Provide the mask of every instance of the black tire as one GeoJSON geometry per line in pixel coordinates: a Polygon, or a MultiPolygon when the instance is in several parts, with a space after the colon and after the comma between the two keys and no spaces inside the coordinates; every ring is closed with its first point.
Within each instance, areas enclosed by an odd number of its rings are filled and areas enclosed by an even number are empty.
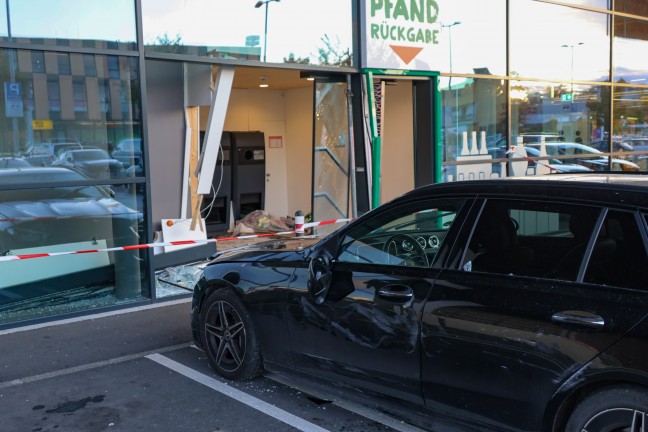
{"type": "Polygon", "coordinates": [[[204,350],[211,365],[218,374],[228,379],[235,380],[244,380],[253,378],[261,372],[262,363],[260,346],[253,323],[242,301],[232,292],[226,289],[219,289],[210,295],[205,302],[200,314],[200,332],[204,350]]]}
{"type": "Polygon", "coordinates": [[[569,419],[566,428],[566,432],[635,432],[644,431],[648,426],[648,391],[642,388],[626,385],[597,391],[585,398],[577,405],[569,419]]]}

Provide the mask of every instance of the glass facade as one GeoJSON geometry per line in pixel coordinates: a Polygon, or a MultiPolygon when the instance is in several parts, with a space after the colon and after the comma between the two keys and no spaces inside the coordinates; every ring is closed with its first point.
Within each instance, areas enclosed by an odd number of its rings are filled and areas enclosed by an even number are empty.
{"type": "Polygon", "coordinates": [[[90,2],[82,0],[3,0],[0,4],[0,38],[14,42],[28,44],[53,44],[61,46],[74,46],[96,48],[124,49],[131,50],[136,48],[136,32],[134,0],[115,0],[108,2],[90,2]]]}
{"type": "MultiPolygon", "coordinates": [[[[564,172],[611,171],[645,171],[648,157],[648,137],[646,112],[648,105],[648,62],[639,52],[645,51],[648,38],[648,21],[641,18],[648,15],[648,1],[569,1],[570,6],[551,1],[529,0],[508,1],[509,14],[508,69],[501,80],[492,80],[492,85],[481,88],[473,84],[485,80],[477,71],[474,78],[461,77],[449,68],[444,69],[441,81],[443,154],[442,177],[444,181],[505,176],[520,176],[564,172]],[[540,38],[531,28],[564,29],[564,31],[545,31],[540,38]],[[610,8],[613,3],[616,11],[636,16],[616,15],[610,8]],[[473,113],[481,113],[482,120],[475,122],[473,113]]],[[[455,58],[462,56],[461,47],[454,44],[455,58]]]]}
{"type": "MultiPolygon", "coordinates": [[[[187,88],[183,87],[188,63],[208,68],[220,64],[234,65],[239,73],[245,65],[295,72],[294,65],[335,76],[328,82],[320,79],[314,88],[313,131],[313,169],[313,215],[317,220],[348,215],[352,192],[348,168],[352,141],[348,131],[366,129],[360,124],[348,125],[348,96],[362,89],[335,82],[342,66],[361,73],[355,49],[366,36],[358,22],[364,0],[281,0],[220,4],[207,0],[118,0],[100,3],[77,0],[0,0],[0,90],[4,102],[0,109],[0,259],[3,274],[11,274],[0,284],[0,324],[152,299],[151,265],[145,251],[107,251],[73,255],[65,253],[140,244],[152,239],[153,212],[146,204],[159,201],[146,195],[149,156],[153,166],[179,161],[183,152],[172,153],[184,138],[184,118],[164,118],[170,107],[183,112],[187,88]],[[153,155],[148,156],[146,139],[156,127],[162,138],[155,140],[153,155]],[[16,261],[13,256],[60,252],[58,256],[16,261]],[[145,78],[149,105],[144,114],[142,87],[145,78]],[[139,69],[163,59],[165,67],[139,69]],[[137,28],[138,9],[141,13],[142,29],[137,28]]],[[[433,24],[439,43],[426,49],[434,50],[432,71],[439,73],[440,114],[441,177],[443,181],[598,170],[648,171],[648,61],[643,54],[648,40],[648,0],[436,0],[433,24]]],[[[209,88],[214,78],[208,72],[195,78],[197,88],[209,88]]],[[[403,7],[393,13],[407,21],[403,7]]]]}
{"type": "Polygon", "coordinates": [[[204,56],[221,59],[262,61],[272,63],[290,63],[339,66],[351,66],[353,54],[352,31],[352,9],[349,0],[329,0],[325,3],[314,0],[289,1],[263,0],[256,2],[233,2],[216,8],[211,0],[170,1],[142,0],[142,8],[145,48],[147,52],[155,52],[204,56]]]}
{"type": "Polygon", "coordinates": [[[0,108],[0,254],[3,279],[0,289],[0,324],[143,300],[151,297],[146,277],[147,265],[146,254],[126,251],[110,252],[101,250],[141,243],[146,237],[143,162],[140,148],[127,147],[122,143],[140,139],[142,130],[137,57],[86,52],[59,52],[24,49],[1,49],[0,54],[0,75],[3,104],[0,108]],[[15,261],[13,256],[56,255],[15,261]],[[99,250],[81,255],[68,252],[99,250]]]}

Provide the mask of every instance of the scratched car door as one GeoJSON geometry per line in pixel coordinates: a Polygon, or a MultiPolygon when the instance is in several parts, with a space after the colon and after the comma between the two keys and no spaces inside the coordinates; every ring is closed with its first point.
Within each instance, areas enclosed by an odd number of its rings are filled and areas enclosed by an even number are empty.
{"type": "Polygon", "coordinates": [[[388,208],[330,241],[338,242],[339,247],[330,265],[332,280],[328,295],[320,302],[305,290],[308,277],[306,270],[297,270],[295,283],[291,284],[292,298],[289,305],[289,323],[296,367],[303,371],[364,390],[390,395],[399,399],[422,404],[420,388],[420,312],[432,286],[432,282],[438,270],[431,266],[445,239],[450,238],[460,211],[465,207],[466,199],[416,201],[388,208]]]}

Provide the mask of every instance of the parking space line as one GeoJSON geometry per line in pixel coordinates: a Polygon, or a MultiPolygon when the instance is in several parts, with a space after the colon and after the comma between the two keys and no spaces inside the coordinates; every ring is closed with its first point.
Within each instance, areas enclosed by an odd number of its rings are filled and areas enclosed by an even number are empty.
{"type": "Polygon", "coordinates": [[[177,345],[139,353],[124,356],[101,361],[59,370],[37,375],[12,380],[3,382],[0,382],[0,389],[43,380],[47,379],[71,374],[110,365],[113,365],[141,358],[148,357],[151,353],[167,352],[190,347],[191,343],[185,343],[177,345]]]}
{"type": "MultiPolygon", "coordinates": [[[[331,403],[345,410],[374,421],[397,431],[402,432],[425,432],[425,430],[409,424],[381,412],[355,403],[337,400],[332,400],[331,403]]],[[[279,375],[270,373],[263,376],[278,383],[290,387],[294,387],[294,385],[288,380],[279,375]]]]}
{"type": "Polygon", "coordinates": [[[303,432],[328,432],[327,430],[279,408],[217,380],[159,354],[152,354],[145,357],[186,377],[206,386],[265,414],[270,416],[303,432]]]}

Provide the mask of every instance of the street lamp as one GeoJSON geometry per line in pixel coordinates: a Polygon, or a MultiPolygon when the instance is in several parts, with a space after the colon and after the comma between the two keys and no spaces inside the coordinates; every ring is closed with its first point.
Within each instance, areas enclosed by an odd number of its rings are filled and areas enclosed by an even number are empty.
{"type": "Polygon", "coordinates": [[[267,42],[268,17],[268,5],[269,3],[274,1],[276,2],[280,2],[280,0],[260,0],[255,4],[255,8],[259,8],[264,5],[265,5],[265,15],[264,38],[264,44],[263,61],[266,62],[267,42]]]}
{"type": "Polygon", "coordinates": [[[570,48],[571,50],[571,90],[572,96],[573,98],[574,80],[574,47],[584,45],[584,42],[580,42],[576,45],[572,44],[565,44],[560,47],[565,48],[570,48]]]}
{"type": "MultiPolygon", "coordinates": [[[[444,28],[448,28],[449,48],[449,72],[450,74],[448,86],[448,90],[451,90],[452,74],[452,63],[453,65],[452,56],[452,34],[451,30],[453,26],[461,24],[461,21],[456,21],[450,24],[442,24],[441,27],[444,28]]],[[[456,138],[457,150],[459,147],[459,112],[458,93],[458,89],[455,93],[455,121],[457,140],[456,138]]]]}

